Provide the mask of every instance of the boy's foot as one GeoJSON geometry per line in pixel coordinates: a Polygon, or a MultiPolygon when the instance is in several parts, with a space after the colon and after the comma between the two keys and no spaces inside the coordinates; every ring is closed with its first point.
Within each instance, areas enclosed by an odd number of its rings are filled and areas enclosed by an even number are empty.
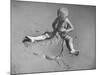
{"type": "Polygon", "coordinates": [[[32,40],[27,36],[26,35],[23,41],[22,40],[23,43],[28,42],[32,42],[32,40]]]}
{"type": "Polygon", "coordinates": [[[70,54],[77,56],[79,55],[79,50],[73,50],[75,51],[70,51],[70,54]]]}
{"type": "Polygon", "coordinates": [[[24,41],[23,39],[23,43],[26,42],[30,42],[34,43],[36,40],[29,36],[25,36],[24,41]]]}

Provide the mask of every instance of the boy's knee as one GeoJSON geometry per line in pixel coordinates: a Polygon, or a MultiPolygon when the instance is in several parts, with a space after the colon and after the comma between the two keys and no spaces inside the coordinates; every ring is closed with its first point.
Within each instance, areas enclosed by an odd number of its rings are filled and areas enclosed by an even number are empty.
{"type": "Polygon", "coordinates": [[[72,37],[68,35],[67,36],[66,35],[64,39],[68,40],[72,40],[72,37]]]}

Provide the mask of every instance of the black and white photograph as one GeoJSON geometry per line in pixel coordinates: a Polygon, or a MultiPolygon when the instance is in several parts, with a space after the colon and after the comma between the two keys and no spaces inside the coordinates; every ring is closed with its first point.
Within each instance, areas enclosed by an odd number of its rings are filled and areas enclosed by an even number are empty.
{"type": "Polygon", "coordinates": [[[29,1],[11,0],[11,7],[10,5],[11,11],[11,32],[10,30],[11,35],[11,39],[10,62],[11,66],[10,66],[12,75],[25,74],[45,73],[54,72],[61,72],[87,70],[92,70],[96,69],[96,6],[94,5],[79,5],[63,3],[57,3],[41,2],[29,1]]]}

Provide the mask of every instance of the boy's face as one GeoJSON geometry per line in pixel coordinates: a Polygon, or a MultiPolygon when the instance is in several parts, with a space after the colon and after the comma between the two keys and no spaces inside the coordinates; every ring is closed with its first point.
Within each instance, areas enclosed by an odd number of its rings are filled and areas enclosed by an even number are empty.
{"type": "Polygon", "coordinates": [[[67,16],[63,14],[60,14],[61,19],[65,19],[67,16]]]}
{"type": "Polygon", "coordinates": [[[64,19],[67,17],[68,17],[68,9],[66,8],[60,8],[59,10],[58,8],[57,14],[59,18],[64,19]]]}
{"type": "Polygon", "coordinates": [[[65,12],[62,11],[58,12],[58,17],[64,20],[67,16],[68,18],[68,12],[65,12]]]}

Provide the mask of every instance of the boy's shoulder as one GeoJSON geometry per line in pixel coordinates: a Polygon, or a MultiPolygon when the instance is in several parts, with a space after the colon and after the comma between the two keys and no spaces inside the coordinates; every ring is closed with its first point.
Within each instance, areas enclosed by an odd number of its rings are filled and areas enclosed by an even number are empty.
{"type": "Polygon", "coordinates": [[[66,23],[69,19],[67,18],[65,18],[66,23]]]}

